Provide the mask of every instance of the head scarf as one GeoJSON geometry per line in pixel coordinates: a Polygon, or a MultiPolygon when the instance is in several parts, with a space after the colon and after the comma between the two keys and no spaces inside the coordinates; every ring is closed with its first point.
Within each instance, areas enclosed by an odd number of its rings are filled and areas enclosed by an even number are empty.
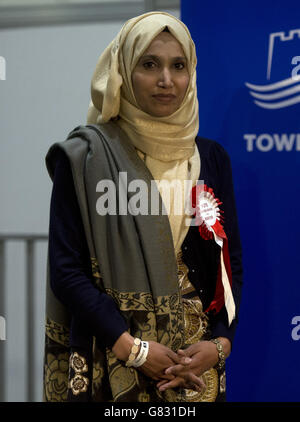
{"type": "Polygon", "coordinates": [[[167,161],[186,159],[193,156],[195,149],[195,140],[198,130],[198,107],[196,83],[196,55],[194,43],[186,26],[174,16],[163,12],[150,12],[129,20],[124,25],[118,35],[108,46],[98,60],[91,84],[91,101],[88,113],[87,124],[99,124],[107,122],[111,119],[119,116],[118,123],[128,136],[137,149],[155,159],[167,161]],[[163,31],[166,27],[181,45],[187,60],[190,79],[185,97],[179,109],[169,116],[163,117],[155,117],[144,112],[139,108],[134,95],[131,78],[132,73],[139,59],[156,36],[163,31]]]}

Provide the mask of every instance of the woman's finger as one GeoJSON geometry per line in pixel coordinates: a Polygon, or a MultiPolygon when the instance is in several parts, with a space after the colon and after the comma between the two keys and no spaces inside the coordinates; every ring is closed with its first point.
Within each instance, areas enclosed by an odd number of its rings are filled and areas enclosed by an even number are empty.
{"type": "Polygon", "coordinates": [[[199,378],[193,374],[189,374],[187,378],[185,379],[184,388],[192,389],[193,390],[199,392],[204,388],[207,387],[201,378],[199,378]]]}
{"type": "Polygon", "coordinates": [[[164,384],[159,387],[159,391],[163,392],[164,391],[170,388],[175,388],[184,384],[183,379],[179,377],[176,377],[175,379],[164,384]]]}
{"type": "Polygon", "coordinates": [[[201,389],[206,387],[206,386],[204,382],[201,377],[197,377],[195,374],[191,373],[189,375],[189,382],[197,386],[201,389]]]}
{"type": "Polygon", "coordinates": [[[169,348],[166,352],[166,354],[174,363],[179,364],[180,362],[180,358],[177,354],[177,353],[174,352],[170,349],[169,348]]]}
{"type": "Polygon", "coordinates": [[[189,357],[183,356],[181,356],[179,361],[178,363],[185,366],[190,364],[192,361],[193,360],[189,357]]]}
{"type": "Polygon", "coordinates": [[[179,375],[180,371],[181,373],[182,371],[185,367],[184,365],[180,364],[176,365],[170,367],[165,370],[165,374],[171,374],[177,376],[175,375],[179,375]]]}
{"type": "Polygon", "coordinates": [[[167,374],[163,373],[158,375],[160,376],[160,378],[164,380],[171,380],[175,378],[175,375],[171,374],[167,374]]]}
{"type": "Polygon", "coordinates": [[[185,356],[190,357],[191,357],[196,353],[199,351],[199,343],[194,343],[196,344],[193,344],[186,348],[184,351],[185,356]]]}
{"type": "Polygon", "coordinates": [[[198,385],[192,383],[187,385],[186,384],[185,388],[196,391],[197,392],[201,392],[202,388],[198,385]]]}
{"type": "Polygon", "coordinates": [[[174,376],[180,375],[181,372],[186,369],[188,365],[192,362],[192,358],[188,358],[184,357],[186,358],[182,358],[179,364],[171,366],[165,370],[165,374],[171,374],[176,375],[174,376]]]}
{"type": "Polygon", "coordinates": [[[166,380],[161,380],[161,381],[157,383],[157,388],[158,388],[163,385],[167,383],[169,381],[165,379],[166,380]]]}

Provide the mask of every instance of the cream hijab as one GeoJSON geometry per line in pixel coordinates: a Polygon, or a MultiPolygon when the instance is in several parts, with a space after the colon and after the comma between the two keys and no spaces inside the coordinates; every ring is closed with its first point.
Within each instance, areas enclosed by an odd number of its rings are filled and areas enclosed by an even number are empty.
{"type": "Polygon", "coordinates": [[[102,124],[118,116],[117,123],[127,134],[157,182],[165,180],[171,183],[175,180],[182,182],[180,187],[177,182],[167,195],[158,182],[158,187],[167,209],[174,242],[175,254],[179,250],[189,227],[186,218],[191,219],[184,214],[184,180],[191,180],[194,186],[200,174],[200,160],[198,149],[195,145],[195,138],[198,132],[198,106],[196,82],[196,55],[194,43],[186,26],[179,20],[170,14],[162,12],[150,12],[132,19],[126,22],[117,36],[104,51],[100,57],[93,75],[91,85],[91,100],[87,120],[87,124],[102,124]],[[166,117],[155,117],[146,113],[139,108],[134,95],[131,79],[132,72],[141,56],[156,36],[167,27],[181,45],[187,60],[190,79],[185,97],[179,109],[171,115],[166,117]],[[180,208],[182,213],[177,215],[180,208]]]}
{"type": "Polygon", "coordinates": [[[100,57],[92,78],[91,89],[91,96],[92,100],[88,112],[88,123],[104,123],[117,116],[120,116],[119,124],[128,135],[137,148],[152,157],[164,161],[176,160],[191,157],[194,152],[194,144],[198,129],[198,107],[196,83],[196,59],[195,46],[187,28],[182,22],[173,16],[162,12],[150,12],[132,19],[126,22],[117,36],[109,45],[100,57]],[[151,116],[140,109],[134,96],[131,78],[132,72],[141,56],[156,36],[166,28],[180,43],[187,59],[190,81],[185,97],[181,106],[176,112],[169,116],[159,118],[151,116]]]}

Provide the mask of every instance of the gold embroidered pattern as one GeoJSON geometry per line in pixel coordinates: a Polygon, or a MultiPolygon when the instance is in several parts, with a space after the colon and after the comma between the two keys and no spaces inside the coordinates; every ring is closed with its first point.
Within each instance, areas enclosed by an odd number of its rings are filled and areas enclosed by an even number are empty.
{"type": "Polygon", "coordinates": [[[100,363],[94,361],[93,366],[93,388],[96,389],[100,387],[102,378],[103,378],[104,372],[102,367],[100,363]]]}
{"type": "Polygon", "coordinates": [[[177,273],[179,286],[181,290],[181,293],[184,294],[190,292],[191,290],[194,291],[194,288],[192,287],[190,282],[188,278],[188,273],[189,271],[185,263],[183,262],[182,257],[182,251],[180,250],[177,255],[177,273]]]}
{"type": "MultiPolygon", "coordinates": [[[[188,268],[182,259],[182,251],[180,251],[177,256],[178,280],[182,295],[189,294],[192,298],[183,298],[185,338],[185,344],[188,346],[199,342],[208,331],[208,317],[203,311],[202,303],[194,288],[190,282],[188,276],[188,268]]],[[[206,387],[199,392],[189,389],[184,389],[184,393],[183,398],[178,397],[179,400],[190,402],[214,402],[218,394],[219,386],[219,376],[217,371],[213,367],[204,373],[201,377],[206,387]]]]}
{"type": "Polygon", "coordinates": [[[186,345],[190,345],[198,342],[207,331],[208,325],[208,318],[203,311],[202,303],[194,288],[190,282],[188,276],[188,268],[182,259],[182,251],[179,251],[177,255],[178,280],[182,295],[189,293],[195,292],[194,296],[190,299],[184,298],[182,299],[183,305],[184,318],[185,340],[186,345]]]}
{"type": "Polygon", "coordinates": [[[134,311],[140,312],[140,316],[136,318],[133,313],[134,323],[136,330],[132,335],[143,338],[145,340],[152,340],[157,341],[162,344],[168,345],[174,350],[178,350],[182,345],[183,318],[181,297],[178,293],[168,296],[160,296],[153,300],[152,293],[120,292],[110,289],[106,289],[106,293],[113,297],[118,307],[123,314],[130,314],[134,311]]]}
{"type": "Polygon", "coordinates": [[[88,386],[89,382],[88,378],[87,378],[80,374],[75,374],[75,375],[70,381],[69,387],[72,391],[73,395],[75,395],[75,396],[79,394],[87,391],[88,386]]]}
{"type": "MultiPolygon", "coordinates": [[[[183,334],[184,328],[182,299],[179,292],[169,295],[153,298],[152,292],[121,292],[111,288],[105,288],[104,291],[113,298],[120,310],[132,329],[131,334],[144,339],[158,341],[159,343],[167,345],[176,351],[183,346],[183,334]]],[[[144,386],[146,381],[140,373],[136,370],[131,368],[127,368],[117,360],[114,354],[109,350],[107,350],[106,359],[110,387],[114,401],[120,400],[123,397],[139,397],[135,394],[141,394],[139,400],[148,400],[148,395],[144,386]]],[[[96,258],[91,258],[92,268],[95,283],[102,291],[103,287],[102,280],[96,258]]],[[[176,400],[176,393],[172,390],[164,393],[164,400],[168,401],[167,396],[172,401],[176,400]]],[[[150,401],[157,397],[157,391],[156,390],[149,392],[150,401]]],[[[94,393],[97,394],[97,388],[94,388],[94,393]]]]}
{"type": "MultiPolygon", "coordinates": [[[[96,286],[112,297],[125,317],[129,317],[135,328],[135,334],[149,340],[154,339],[163,344],[171,345],[175,351],[182,346],[180,338],[184,327],[185,342],[186,346],[196,343],[209,334],[209,325],[207,316],[203,311],[202,303],[188,277],[188,269],[182,259],[181,251],[177,257],[178,281],[181,293],[168,296],[163,296],[153,299],[152,293],[140,292],[120,292],[113,289],[103,289],[103,284],[96,258],[91,258],[93,274],[96,286]],[[182,295],[188,295],[189,298],[182,299],[182,295]]],[[[113,400],[117,400],[133,392],[136,388],[140,390],[137,397],[139,401],[151,401],[152,395],[147,393],[140,374],[134,369],[124,367],[109,349],[106,354],[108,374],[113,400]]],[[[218,372],[212,367],[201,376],[206,387],[200,392],[182,388],[180,392],[168,389],[163,395],[156,391],[157,396],[164,401],[209,402],[215,402],[219,392],[225,391],[225,373],[221,374],[220,381],[218,372]]],[[[74,390],[79,392],[88,390],[88,379],[77,373],[72,384],[74,390]]],[[[93,373],[93,382],[100,388],[104,371],[100,364],[97,369],[94,362],[93,373]]],[[[85,361],[78,362],[78,356],[74,368],[85,368],[85,361]]]]}
{"type": "MultiPolygon", "coordinates": [[[[182,345],[183,319],[181,295],[178,292],[168,296],[161,296],[154,298],[150,292],[120,292],[111,288],[105,288],[105,292],[113,298],[118,307],[125,317],[127,315],[134,320],[135,332],[131,334],[146,340],[154,340],[164,344],[170,345],[173,350],[178,350],[182,345]],[[139,311],[139,315],[135,311],[139,311]]],[[[93,275],[97,285],[102,284],[102,280],[97,259],[91,258],[93,275]]]]}
{"type": "Polygon", "coordinates": [[[74,369],[75,373],[81,373],[86,372],[88,371],[88,367],[86,363],[86,359],[78,354],[77,352],[76,352],[72,354],[70,358],[70,366],[74,369]]]}
{"type": "Polygon", "coordinates": [[[47,317],[46,322],[46,324],[45,328],[46,334],[49,338],[58,343],[67,347],[69,346],[69,329],[68,329],[62,325],[56,322],[47,317]]]}
{"type": "Polygon", "coordinates": [[[144,392],[139,393],[138,398],[138,402],[150,402],[150,395],[143,391],[144,392]]]}
{"type": "Polygon", "coordinates": [[[203,312],[202,308],[202,304],[200,300],[189,299],[189,300],[183,298],[184,314],[185,338],[185,344],[189,345],[193,344],[199,341],[206,332],[208,325],[208,318],[203,312]]]}
{"type": "MultiPolygon", "coordinates": [[[[113,397],[114,397],[114,401],[117,401],[119,397],[125,394],[131,390],[138,382],[137,371],[132,368],[128,368],[123,365],[118,363],[111,369],[109,375],[109,379],[113,397]]],[[[109,368],[111,368],[110,362],[108,362],[109,368]]]]}
{"type": "Polygon", "coordinates": [[[111,289],[106,289],[106,293],[110,294],[114,298],[118,305],[121,311],[132,311],[136,310],[147,311],[153,311],[155,310],[157,315],[169,314],[170,310],[174,310],[178,307],[180,300],[179,294],[176,293],[172,295],[168,296],[160,296],[153,300],[152,294],[143,292],[139,293],[135,292],[119,292],[115,290],[111,289]]]}
{"type": "Polygon", "coordinates": [[[225,371],[221,374],[220,379],[220,392],[222,393],[226,392],[226,375],[225,371]]]}
{"type": "Polygon", "coordinates": [[[89,380],[88,378],[82,375],[82,373],[84,373],[88,371],[88,367],[86,363],[86,359],[82,356],[81,356],[76,352],[75,352],[70,355],[70,368],[73,368],[75,375],[74,375],[69,382],[69,387],[72,391],[73,395],[75,395],[75,396],[79,394],[87,391],[89,380]]]}
{"type": "MultiPolygon", "coordinates": [[[[169,312],[169,308],[173,309],[177,307],[179,302],[179,295],[177,294],[172,295],[168,296],[159,296],[154,301],[151,293],[139,292],[141,293],[133,292],[120,292],[114,289],[106,288],[106,293],[112,296],[117,303],[120,309],[125,311],[130,310],[140,310],[153,311],[156,307],[156,311],[160,314],[164,314],[169,312]]],[[[96,258],[91,258],[93,275],[95,279],[102,280],[96,258]]]]}
{"type": "Polygon", "coordinates": [[[68,382],[67,384],[69,366],[68,361],[69,355],[67,351],[66,353],[61,353],[56,356],[51,353],[47,353],[44,372],[44,401],[57,402],[66,401],[67,397],[67,390],[68,382]]]}

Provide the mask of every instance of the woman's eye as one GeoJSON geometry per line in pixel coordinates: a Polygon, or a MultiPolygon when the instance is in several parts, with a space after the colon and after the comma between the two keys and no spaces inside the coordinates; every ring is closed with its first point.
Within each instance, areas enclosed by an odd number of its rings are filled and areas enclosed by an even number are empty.
{"type": "Polygon", "coordinates": [[[177,63],[175,63],[175,67],[177,70],[181,70],[185,68],[185,64],[181,62],[177,63]]]}
{"type": "Polygon", "coordinates": [[[155,67],[155,63],[151,61],[147,62],[146,61],[143,65],[144,68],[147,69],[151,69],[155,67]]]}

